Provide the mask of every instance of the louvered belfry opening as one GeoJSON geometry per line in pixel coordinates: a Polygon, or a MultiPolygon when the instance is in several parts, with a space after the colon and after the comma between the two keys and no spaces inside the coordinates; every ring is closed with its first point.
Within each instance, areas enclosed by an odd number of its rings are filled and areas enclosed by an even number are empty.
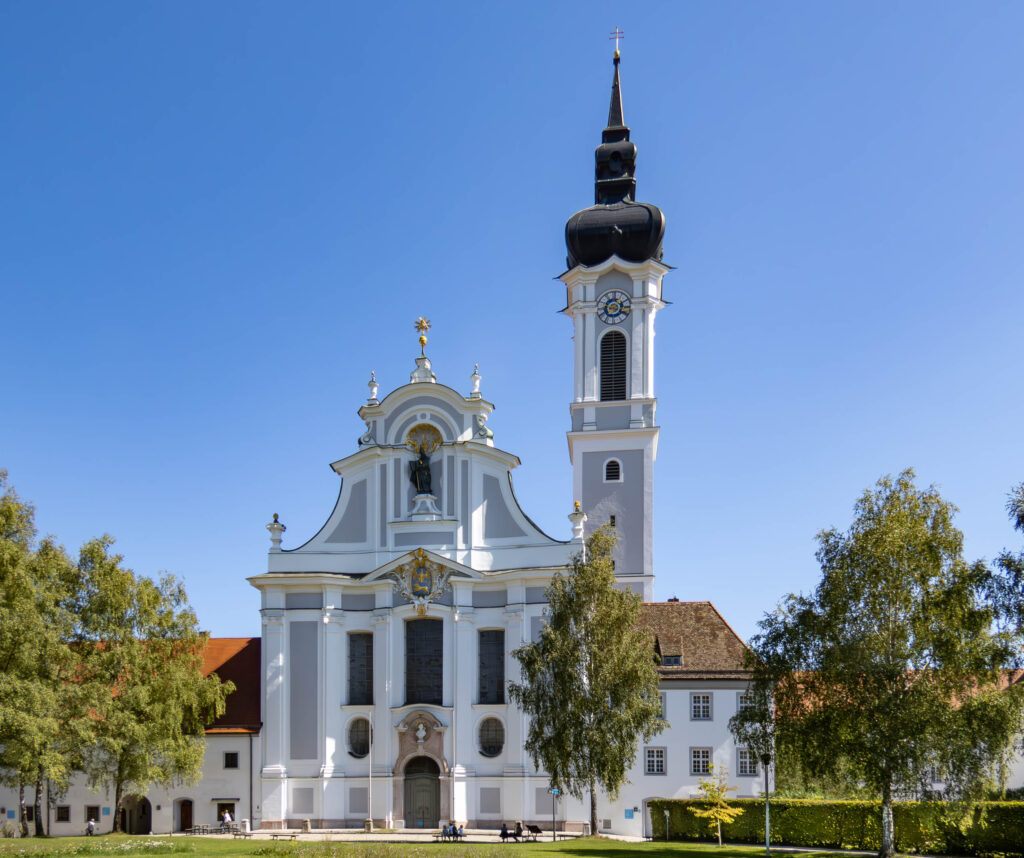
{"type": "Polygon", "coordinates": [[[610,331],[602,338],[600,346],[600,401],[622,400],[626,398],[626,338],[620,331],[610,331]]]}
{"type": "Polygon", "coordinates": [[[609,482],[618,482],[621,478],[620,464],[618,460],[612,459],[607,462],[605,468],[605,480],[609,482]]]}

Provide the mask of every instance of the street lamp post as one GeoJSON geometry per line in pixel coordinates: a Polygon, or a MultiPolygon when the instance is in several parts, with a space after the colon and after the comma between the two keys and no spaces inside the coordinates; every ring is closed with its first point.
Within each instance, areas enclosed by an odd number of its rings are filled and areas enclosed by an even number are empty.
{"type": "Polygon", "coordinates": [[[373,810],[372,801],[372,761],[373,739],[372,710],[367,718],[368,728],[368,772],[369,776],[368,783],[368,810],[367,829],[371,834],[373,830],[373,818],[372,814],[373,810]]]}
{"type": "Polygon", "coordinates": [[[556,800],[561,790],[552,787],[549,791],[552,796],[552,834],[553,842],[557,840],[556,829],[556,800]]]}
{"type": "Polygon", "coordinates": [[[771,760],[771,755],[767,752],[761,755],[761,759],[764,769],[764,773],[765,785],[764,789],[765,799],[765,835],[766,857],[770,858],[770,806],[769,783],[769,767],[771,760]]]}

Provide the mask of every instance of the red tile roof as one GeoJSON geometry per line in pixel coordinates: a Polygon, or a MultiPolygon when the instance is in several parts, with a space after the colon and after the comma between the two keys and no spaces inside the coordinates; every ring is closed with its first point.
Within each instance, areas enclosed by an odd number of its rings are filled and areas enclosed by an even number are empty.
{"type": "Polygon", "coordinates": [[[225,713],[208,727],[206,733],[258,733],[261,725],[260,693],[261,657],[261,638],[214,638],[208,639],[204,654],[203,675],[216,673],[220,680],[231,680],[237,688],[227,697],[225,713]]]}
{"type": "Polygon", "coordinates": [[[641,622],[654,634],[657,648],[662,656],[680,656],[680,666],[660,666],[659,672],[663,678],[749,678],[750,674],[743,661],[747,647],[710,602],[672,602],[642,603],[641,610],[641,622]]]}

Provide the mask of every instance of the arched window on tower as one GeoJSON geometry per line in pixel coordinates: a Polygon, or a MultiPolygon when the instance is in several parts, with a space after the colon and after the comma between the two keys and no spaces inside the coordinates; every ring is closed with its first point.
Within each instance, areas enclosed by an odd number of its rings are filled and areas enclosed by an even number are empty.
{"type": "Polygon", "coordinates": [[[622,400],[626,398],[626,366],[627,360],[626,337],[621,331],[613,330],[605,334],[600,343],[600,401],[622,400]]]}
{"type": "Polygon", "coordinates": [[[622,482],[622,472],[620,460],[612,458],[606,461],[604,467],[604,482],[622,482]]]}

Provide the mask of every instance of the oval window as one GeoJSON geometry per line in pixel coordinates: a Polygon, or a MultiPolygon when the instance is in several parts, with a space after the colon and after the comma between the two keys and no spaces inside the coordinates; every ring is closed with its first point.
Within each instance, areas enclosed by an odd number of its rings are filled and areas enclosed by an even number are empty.
{"type": "Polygon", "coordinates": [[[370,727],[368,719],[364,718],[356,718],[350,725],[348,735],[349,754],[356,758],[363,758],[369,753],[370,739],[370,727]]]}
{"type": "Polygon", "coordinates": [[[502,752],[504,744],[504,728],[500,720],[492,717],[482,720],[479,731],[479,745],[480,753],[487,757],[496,757],[502,752]]]}

